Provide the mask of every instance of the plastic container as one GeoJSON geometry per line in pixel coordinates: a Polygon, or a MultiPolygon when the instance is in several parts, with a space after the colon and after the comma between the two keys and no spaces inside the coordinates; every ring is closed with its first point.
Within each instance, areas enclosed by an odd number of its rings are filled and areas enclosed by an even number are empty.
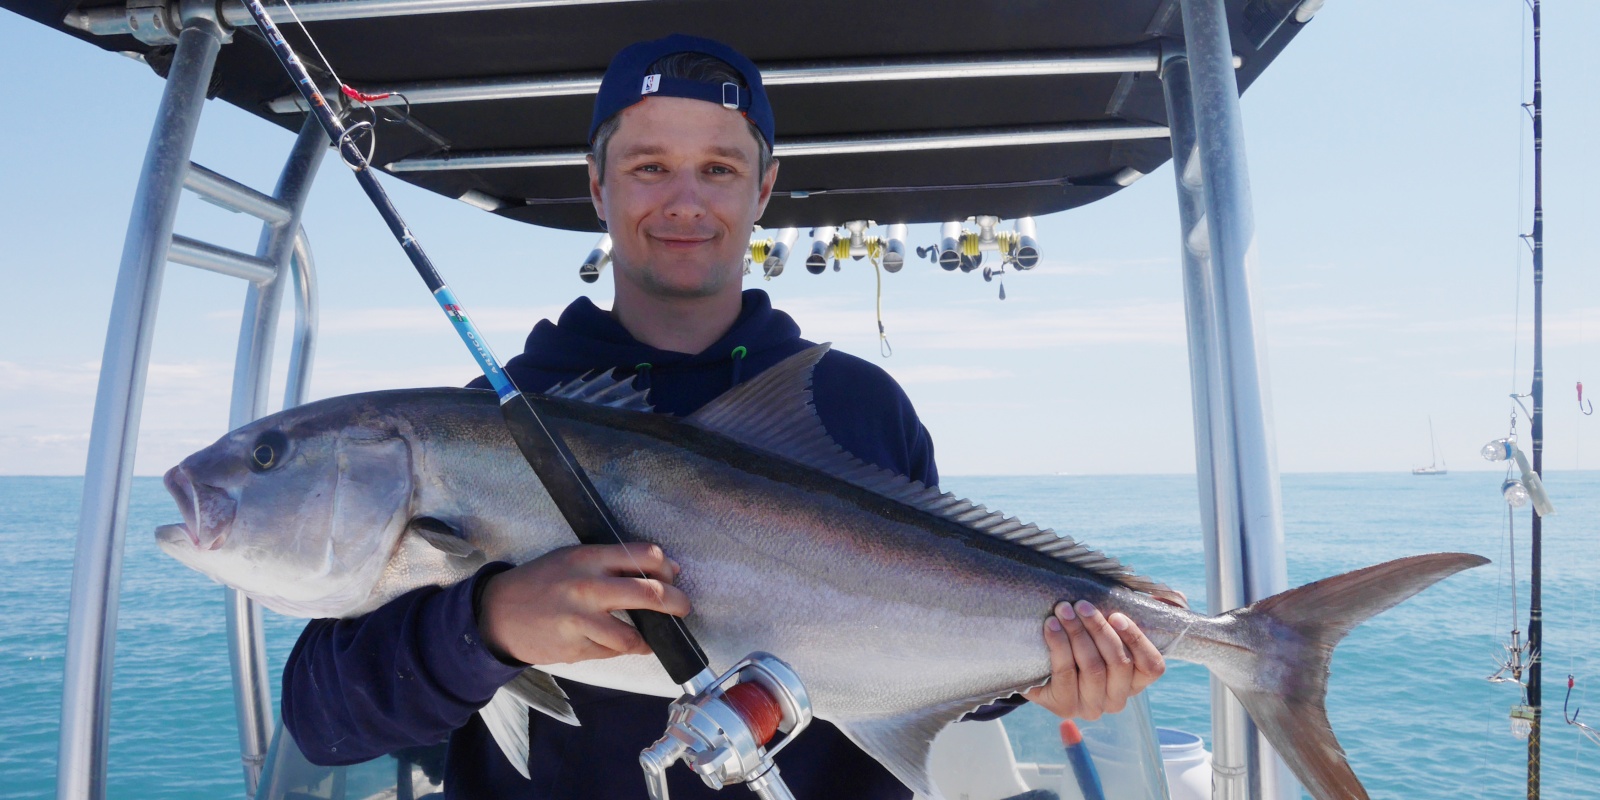
{"type": "Polygon", "coordinates": [[[1181,730],[1169,728],[1156,728],[1157,736],[1160,746],[1170,800],[1210,800],[1212,787],[1211,757],[1200,736],[1181,730]]]}

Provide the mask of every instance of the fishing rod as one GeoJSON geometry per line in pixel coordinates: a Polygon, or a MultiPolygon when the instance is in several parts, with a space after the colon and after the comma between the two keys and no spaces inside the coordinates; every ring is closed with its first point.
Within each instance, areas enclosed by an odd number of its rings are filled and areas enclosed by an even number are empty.
{"type": "MultiPolygon", "coordinates": [[[[661,740],[640,755],[651,797],[668,800],[665,768],[682,759],[716,790],[730,783],[744,783],[765,800],[793,800],[772,758],[809,724],[812,714],[805,688],[789,666],[770,654],[752,653],[720,676],[713,670],[703,649],[678,618],[653,610],[628,610],[638,632],[685,695],[670,706],[668,728],[661,740]],[[769,750],[765,748],[780,731],[786,735],[769,750]]],[[[345,127],[259,0],[244,0],[244,5],[285,70],[419,274],[494,388],[513,440],[582,544],[620,544],[640,540],[626,533],[558,433],[550,427],[502,367],[395,208],[354,138],[360,126],[345,127]]]]}
{"type": "MultiPolygon", "coordinates": [[[[1542,289],[1543,283],[1542,137],[1541,20],[1540,0],[1532,0],[1533,46],[1533,84],[1532,121],[1534,144],[1534,213],[1532,235],[1534,326],[1531,438],[1532,473],[1542,477],[1543,433],[1542,289]]],[[[1528,633],[1529,665],[1526,698],[1531,714],[1527,753],[1527,800],[1539,800],[1541,782],[1542,708],[1542,513],[1532,513],[1530,540],[1530,603],[1528,633]]]]}

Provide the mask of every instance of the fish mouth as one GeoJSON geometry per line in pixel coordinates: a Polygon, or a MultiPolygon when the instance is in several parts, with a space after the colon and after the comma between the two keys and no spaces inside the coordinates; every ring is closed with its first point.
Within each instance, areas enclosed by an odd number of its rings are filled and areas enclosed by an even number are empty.
{"type": "Polygon", "coordinates": [[[163,483],[176,502],[183,517],[183,523],[161,526],[157,531],[158,540],[164,544],[177,545],[180,536],[188,540],[195,550],[212,551],[220,549],[224,544],[236,510],[236,503],[226,490],[194,480],[187,468],[181,464],[166,472],[163,483]]]}
{"type": "Polygon", "coordinates": [[[183,522],[158,526],[155,532],[158,545],[171,551],[179,552],[184,551],[203,551],[216,549],[216,543],[226,537],[218,537],[211,547],[202,546],[197,538],[183,522]]]}

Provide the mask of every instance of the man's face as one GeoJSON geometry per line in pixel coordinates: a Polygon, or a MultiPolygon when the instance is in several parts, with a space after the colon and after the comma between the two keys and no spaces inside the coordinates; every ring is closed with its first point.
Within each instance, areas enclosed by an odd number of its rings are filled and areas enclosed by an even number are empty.
{"type": "Polygon", "coordinates": [[[606,221],[613,243],[612,256],[616,280],[658,298],[690,298],[711,296],[741,285],[743,259],[753,225],[766,208],[776,175],[776,162],[765,175],[759,173],[759,148],[748,122],[737,112],[704,101],[674,97],[651,97],[620,112],[620,124],[609,140],[603,182],[590,158],[591,194],[598,216],[606,221]]]}

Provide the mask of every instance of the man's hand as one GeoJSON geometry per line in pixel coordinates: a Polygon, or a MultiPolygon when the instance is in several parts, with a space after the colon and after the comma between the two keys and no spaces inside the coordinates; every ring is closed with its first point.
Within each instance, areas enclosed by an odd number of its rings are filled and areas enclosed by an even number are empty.
{"type": "Polygon", "coordinates": [[[681,590],[672,585],[681,568],[654,544],[631,543],[616,545],[581,545],[560,549],[490,578],[483,591],[479,628],[492,653],[535,665],[571,663],[626,654],[647,654],[651,651],[634,628],[613,616],[613,610],[648,609],[682,617],[690,612],[690,601],[681,590]]]}
{"type": "Polygon", "coordinates": [[[1044,637],[1051,656],[1051,675],[1048,683],[1024,693],[1024,697],[1059,716],[1095,720],[1105,713],[1116,713],[1123,710],[1127,701],[1163,675],[1165,667],[1162,655],[1128,616],[1119,612],[1106,616],[1085,600],[1075,604],[1063,602],[1057,605],[1054,614],[1045,625],[1044,637]]]}

